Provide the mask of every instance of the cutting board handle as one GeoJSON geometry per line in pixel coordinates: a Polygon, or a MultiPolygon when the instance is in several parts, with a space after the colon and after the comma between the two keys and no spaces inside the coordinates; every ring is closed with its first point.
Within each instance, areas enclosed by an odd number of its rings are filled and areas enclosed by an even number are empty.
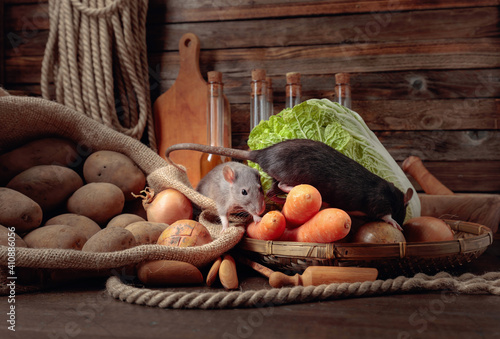
{"type": "Polygon", "coordinates": [[[179,72],[179,76],[191,78],[196,78],[204,83],[206,83],[202,76],[200,70],[199,62],[200,50],[200,40],[195,34],[191,33],[185,33],[181,38],[179,42],[180,68],[179,72]]]}

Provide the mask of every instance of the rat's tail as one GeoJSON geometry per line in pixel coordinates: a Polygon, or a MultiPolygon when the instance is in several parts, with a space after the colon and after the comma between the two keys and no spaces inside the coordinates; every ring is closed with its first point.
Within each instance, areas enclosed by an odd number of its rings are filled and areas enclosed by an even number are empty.
{"type": "Polygon", "coordinates": [[[204,144],[190,143],[179,143],[171,146],[166,149],[165,154],[165,158],[170,164],[175,165],[169,157],[169,154],[174,151],[181,150],[192,150],[201,152],[206,153],[219,155],[241,160],[252,160],[250,156],[250,151],[243,150],[223,147],[203,145],[204,144]]]}

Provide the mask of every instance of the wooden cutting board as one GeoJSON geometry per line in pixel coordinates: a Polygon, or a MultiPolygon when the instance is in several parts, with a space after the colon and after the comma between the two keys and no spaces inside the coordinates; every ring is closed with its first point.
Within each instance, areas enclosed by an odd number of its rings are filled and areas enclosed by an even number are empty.
{"type": "MultiPolygon", "coordinates": [[[[200,39],[194,33],[187,33],[182,36],[179,43],[180,69],[176,80],[170,89],[157,98],[153,106],[155,127],[159,155],[165,158],[165,151],[169,146],[177,143],[188,142],[207,144],[207,83],[201,75],[199,64],[200,46],[200,39]]],[[[193,151],[178,151],[171,153],[170,158],[176,163],[186,167],[189,180],[195,188],[200,178],[200,159],[202,153],[193,151]]],[[[229,110],[229,103],[225,97],[225,108],[229,110]]]]}

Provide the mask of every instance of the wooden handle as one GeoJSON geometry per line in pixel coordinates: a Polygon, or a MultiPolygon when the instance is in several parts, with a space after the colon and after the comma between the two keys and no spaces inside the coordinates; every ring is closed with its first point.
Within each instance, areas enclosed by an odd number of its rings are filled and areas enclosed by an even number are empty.
{"type": "Polygon", "coordinates": [[[205,82],[201,74],[200,69],[199,63],[200,49],[201,44],[199,38],[195,34],[191,33],[185,33],[181,38],[179,42],[180,68],[178,77],[195,77],[204,82],[205,82]]]}
{"type": "Polygon", "coordinates": [[[438,180],[435,176],[430,173],[424,165],[419,157],[415,156],[410,156],[403,161],[402,167],[403,171],[411,175],[418,183],[427,194],[444,195],[450,195],[455,194],[438,180]]]}
{"type": "Polygon", "coordinates": [[[310,266],[304,271],[302,275],[298,274],[292,276],[288,276],[280,272],[274,272],[270,277],[269,282],[271,286],[277,288],[285,286],[317,286],[322,284],[341,283],[346,282],[350,283],[354,282],[375,281],[378,275],[378,270],[374,268],[350,267],[324,266],[310,266]]]}

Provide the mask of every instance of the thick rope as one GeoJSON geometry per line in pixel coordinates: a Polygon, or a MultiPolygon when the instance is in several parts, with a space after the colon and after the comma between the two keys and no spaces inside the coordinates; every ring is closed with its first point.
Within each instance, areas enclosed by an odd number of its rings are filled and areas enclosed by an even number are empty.
{"type": "Polygon", "coordinates": [[[175,292],[138,288],[124,283],[116,276],[110,277],[106,284],[107,291],[112,297],[129,303],[154,307],[180,309],[212,309],[271,306],[354,297],[370,296],[394,293],[405,293],[426,290],[430,291],[447,290],[455,294],[485,294],[500,295],[500,272],[491,272],[478,276],[468,273],[456,277],[444,272],[432,276],[420,273],[412,277],[401,276],[394,279],[381,280],[353,283],[337,283],[326,285],[302,287],[302,286],[245,291],[197,292],[175,292]]]}
{"type": "Polygon", "coordinates": [[[151,104],[149,92],[149,74],[146,41],[146,21],[148,0],[49,0],[50,31],[43,60],[41,82],[42,96],[46,99],[50,99],[49,86],[50,80],[54,81],[57,101],[110,127],[134,138],[140,140],[146,127],[150,147],[156,151],[157,147],[155,137],[151,104]]]}

